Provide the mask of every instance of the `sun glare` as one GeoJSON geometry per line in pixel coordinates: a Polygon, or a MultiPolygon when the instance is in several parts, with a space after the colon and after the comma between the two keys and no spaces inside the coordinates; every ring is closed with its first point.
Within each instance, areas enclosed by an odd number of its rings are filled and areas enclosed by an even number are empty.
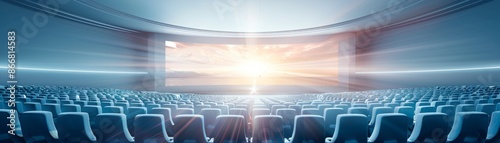
{"type": "Polygon", "coordinates": [[[263,74],[264,74],[269,71],[269,65],[261,62],[253,61],[251,62],[250,62],[243,64],[241,70],[244,72],[253,76],[259,76],[263,74]]]}

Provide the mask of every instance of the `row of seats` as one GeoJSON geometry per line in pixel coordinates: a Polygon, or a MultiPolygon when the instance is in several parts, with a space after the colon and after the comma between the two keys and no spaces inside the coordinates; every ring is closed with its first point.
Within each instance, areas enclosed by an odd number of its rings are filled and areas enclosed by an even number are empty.
{"type": "MultiPolygon", "coordinates": [[[[21,88],[16,96],[18,116],[22,119],[25,114],[36,112],[42,112],[52,118],[56,133],[60,132],[58,125],[64,123],[64,114],[87,114],[90,131],[98,142],[112,142],[117,135],[126,142],[183,142],[188,141],[201,142],[202,137],[205,141],[216,142],[228,141],[253,142],[302,142],[306,141],[317,142],[342,142],[343,138],[355,135],[360,130],[347,131],[353,127],[360,126],[364,133],[361,137],[350,137],[345,141],[372,142],[394,141],[401,142],[472,142],[479,141],[498,142],[498,118],[495,111],[499,106],[498,87],[444,87],[424,89],[402,89],[394,90],[315,94],[292,96],[259,97],[180,94],[128,91],[83,88],[30,86],[21,88]],[[123,130],[123,135],[111,134],[103,134],[111,123],[119,123],[112,128],[122,125],[121,129],[128,131],[129,137],[123,130]],[[135,130],[152,129],[157,126],[156,131],[143,135],[135,130]],[[192,131],[183,132],[182,128],[192,128],[198,130],[203,130],[203,134],[192,131]],[[385,130],[393,129],[397,126],[398,132],[385,134],[385,130]],[[339,118],[344,118],[345,122],[362,120],[366,122],[345,123],[339,118]],[[303,128],[317,127],[313,125],[317,125],[318,129],[307,130],[303,128]],[[201,117],[202,125],[195,125],[190,123],[198,123],[201,117]],[[473,127],[469,128],[471,123],[479,123],[473,127]],[[147,121],[159,120],[162,123],[153,122],[147,121]],[[467,118],[474,117],[475,122],[467,118]],[[189,122],[183,123],[187,117],[189,122]],[[149,137],[152,133],[156,137],[149,137]],[[431,135],[427,134],[432,129],[431,135]]],[[[25,129],[21,121],[16,132],[19,136],[8,136],[0,139],[12,141],[16,138],[22,142],[31,140],[26,138],[25,129]]],[[[4,104],[7,100],[6,91],[0,88],[0,92],[4,97],[4,104]]],[[[57,141],[64,142],[70,142],[62,138],[58,135],[57,141]]],[[[49,130],[48,134],[54,134],[54,130],[49,130]]],[[[2,108],[9,109],[6,103],[2,108]]],[[[95,141],[89,137],[88,141],[95,141]]],[[[65,135],[71,133],[64,131],[65,135]]],[[[7,132],[9,128],[3,129],[7,132]]]]}

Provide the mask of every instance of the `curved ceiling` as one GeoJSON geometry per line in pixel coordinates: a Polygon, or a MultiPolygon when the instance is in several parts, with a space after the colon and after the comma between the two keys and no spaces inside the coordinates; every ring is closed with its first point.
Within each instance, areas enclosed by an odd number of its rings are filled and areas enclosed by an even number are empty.
{"type": "Polygon", "coordinates": [[[295,30],[313,28],[346,21],[351,20],[368,15],[374,12],[387,8],[387,3],[391,0],[363,1],[359,1],[305,0],[277,0],[273,1],[259,0],[182,0],[173,1],[157,0],[143,2],[145,1],[130,1],[117,3],[116,0],[101,0],[96,2],[106,7],[145,19],[187,28],[200,29],[214,31],[237,32],[266,32],[295,30]]]}
{"type": "Polygon", "coordinates": [[[193,36],[214,37],[279,37],[302,36],[331,34],[369,29],[378,29],[386,27],[403,25],[443,15],[477,5],[491,0],[464,1],[460,0],[442,0],[438,1],[430,0],[364,0],[352,1],[330,0],[278,0],[274,1],[260,0],[156,0],[140,1],[130,0],[126,1],[110,0],[76,0],[61,4],[59,7],[49,7],[33,1],[10,1],[14,3],[40,10],[53,11],[60,16],[98,26],[125,31],[140,31],[193,36]]]}

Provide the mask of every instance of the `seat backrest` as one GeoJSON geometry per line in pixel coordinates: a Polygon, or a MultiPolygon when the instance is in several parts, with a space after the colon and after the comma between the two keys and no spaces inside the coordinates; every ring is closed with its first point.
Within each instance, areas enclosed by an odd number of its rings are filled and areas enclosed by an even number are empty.
{"type": "Polygon", "coordinates": [[[418,106],[415,111],[415,114],[423,113],[436,112],[436,108],[433,106],[428,105],[430,106],[425,105],[427,106],[418,106]]]}
{"type": "Polygon", "coordinates": [[[42,110],[41,105],[40,103],[36,102],[26,102],[22,105],[24,106],[24,111],[40,111],[42,110]]]}
{"type": "Polygon", "coordinates": [[[248,117],[249,115],[246,109],[247,108],[232,108],[231,110],[230,108],[229,115],[240,115],[244,116],[244,117],[247,121],[248,123],[249,121],[249,117],[248,117]]]}
{"type": "Polygon", "coordinates": [[[318,115],[323,116],[323,113],[321,112],[320,111],[318,108],[305,108],[307,109],[302,109],[302,111],[301,115],[318,115]]]}
{"type": "Polygon", "coordinates": [[[58,132],[54,124],[54,122],[52,112],[46,111],[26,111],[28,112],[24,112],[22,116],[20,116],[21,128],[23,134],[23,138],[24,138],[26,142],[37,142],[44,141],[44,140],[48,142],[57,142],[58,136],[58,132]]]}
{"type": "MultiPolygon", "coordinates": [[[[119,106],[106,106],[108,107],[104,107],[102,111],[104,113],[119,113],[124,114],[123,107],[119,106]]],[[[95,106],[97,106],[96,104],[95,106]]]]}
{"type": "Polygon", "coordinates": [[[221,110],[217,108],[204,108],[206,109],[202,109],[199,114],[203,116],[204,118],[204,124],[205,130],[207,134],[208,137],[213,138],[214,136],[213,131],[215,127],[216,121],[217,116],[221,115],[221,110]]]}
{"type": "Polygon", "coordinates": [[[271,108],[271,113],[272,115],[276,115],[276,111],[279,109],[286,108],[286,106],[284,105],[273,105],[271,108]]]}
{"type": "Polygon", "coordinates": [[[325,127],[325,135],[329,137],[331,137],[334,133],[337,121],[337,116],[342,114],[346,114],[347,113],[344,109],[340,108],[326,108],[323,116],[325,120],[324,129],[325,127]]]}
{"type": "Polygon", "coordinates": [[[130,133],[128,129],[126,118],[126,115],[121,113],[102,113],[98,115],[97,116],[95,120],[96,124],[96,125],[100,125],[96,128],[95,134],[97,138],[98,142],[134,142],[133,138],[130,133]],[[101,126],[101,125],[105,125],[106,126],[101,126]]]}
{"type": "Polygon", "coordinates": [[[61,112],[61,108],[59,104],[47,103],[43,105],[42,106],[42,110],[44,111],[48,111],[52,113],[53,118],[57,118],[57,117],[61,112]]]}
{"type": "Polygon", "coordinates": [[[348,109],[348,113],[351,114],[361,114],[367,116],[368,116],[369,112],[367,108],[365,107],[352,107],[348,109]]]}
{"type": "Polygon", "coordinates": [[[289,105],[289,108],[295,109],[296,113],[296,115],[301,115],[302,111],[302,106],[298,105],[289,105]]]}
{"type": "Polygon", "coordinates": [[[221,115],[228,115],[229,113],[229,106],[227,105],[217,105],[214,107],[212,108],[217,108],[221,110],[221,115]]]}
{"type": "Polygon", "coordinates": [[[437,107],[442,105],[446,105],[446,102],[444,101],[432,101],[431,104],[431,106],[436,107],[437,109],[437,107]]]}
{"type": "Polygon", "coordinates": [[[331,142],[340,142],[340,143],[356,141],[358,143],[366,143],[367,141],[367,133],[368,127],[366,123],[368,122],[368,118],[364,115],[358,114],[342,114],[337,116],[336,121],[337,119],[337,122],[333,136],[331,142]]]}
{"type": "Polygon", "coordinates": [[[252,110],[252,121],[254,117],[258,115],[270,115],[271,113],[271,111],[269,109],[265,108],[256,108],[252,110]]]}
{"type": "Polygon", "coordinates": [[[350,106],[349,106],[345,104],[338,104],[333,106],[335,107],[333,108],[341,108],[345,110],[346,112],[350,106]]]}
{"type": "Polygon", "coordinates": [[[97,116],[97,115],[102,113],[102,108],[99,106],[91,105],[87,105],[82,108],[82,112],[84,112],[88,113],[91,124],[94,124],[95,119],[97,116]]]}
{"type": "Polygon", "coordinates": [[[415,120],[416,122],[412,132],[409,138],[408,137],[408,142],[446,142],[447,135],[449,131],[448,119],[448,115],[447,115],[443,113],[421,113],[416,115],[415,120]]]}
{"type": "Polygon", "coordinates": [[[284,142],[284,133],[283,126],[284,126],[282,117],[278,115],[260,115],[255,117],[253,125],[252,136],[252,142],[284,142]]]}
{"type": "Polygon", "coordinates": [[[176,115],[174,118],[178,115],[193,114],[194,114],[194,109],[188,108],[177,108],[177,110],[175,111],[177,111],[175,115],[176,115]]]}
{"type": "Polygon", "coordinates": [[[316,115],[299,115],[295,117],[294,130],[291,139],[290,143],[316,142],[314,143],[324,142],[325,140],[324,118],[322,116],[316,115]]]}
{"type": "Polygon", "coordinates": [[[489,104],[487,103],[483,104],[480,104],[476,105],[476,111],[481,112],[483,112],[489,115],[490,117],[491,115],[495,110],[495,105],[490,103],[489,104]]]}
{"type": "Polygon", "coordinates": [[[378,113],[379,114],[388,113],[393,113],[393,112],[392,108],[388,107],[375,107],[373,110],[371,117],[371,119],[369,123],[369,126],[374,126],[376,122],[377,118],[378,113]]]}
{"type": "Polygon", "coordinates": [[[216,121],[215,128],[213,132],[214,136],[214,142],[219,143],[228,142],[241,143],[246,142],[246,128],[247,124],[246,121],[243,116],[239,115],[219,115],[221,116],[217,116],[216,121]]]}
{"type": "Polygon", "coordinates": [[[107,106],[115,106],[114,102],[101,102],[101,108],[103,108],[107,106]]]}
{"type": "Polygon", "coordinates": [[[166,128],[164,120],[165,120],[163,115],[159,114],[140,114],[135,117],[134,132],[134,138],[135,142],[140,143],[150,142],[163,143],[170,143],[174,141],[169,138],[169,137],[166,131],[166,128]]]}
{"type": "Polygon", "coordinates": [[[164,120],[166,128],[167,134],[172,137],[173,135],[174,137],[174,122],[171,110],[169,109],[171,108],[153,108],[150,114],[160,114],[164,116],[164,120]]]}
{"type": "Polygon", "coordinates": [[[0,109],[0,124],[4,125],[2,126],[0,126],[0,142],[7,142],[11,141],[15,139],[19,140],[23,140],[18,136],[16,136],[21,132],[21,128],[19,118],[19,114],[16,113],[18,112],[11,113],[12,110],[8,109],[0,109]],[[12,132],[17,135],[10,134],[12,130],[12,128],[14,132],[12,132]],[[13,119],[14,123],[11,122],[11,119],[13,119]]]}
{"type": "Polygon", "coordinates": [[[383,104],[379,103],[369,103],[368,106],[370,117],[374,111],[374,108],[377,107],[383,107],[383,104]]]}
{"type": "Polygon", "coordinates": [[[488,127],[488,131],[486,139],[488,140],[486,141],[492,143],[496,143],[500,142],[500,111],[496,111],[492,113],[490,122],[488,127]]]}
{"type": "Polygon", "coordinates": [[[183,143],[186,141],[193,141],[197,143],[206,143],[208,142],[204,127],[204,119],[202,115],[193,115],[186,114],[182,115],[177,115],[174,120],[174,131],[175,133],[174,138],[174,142],[177,143],[183,143]]]}
{"type": "Polygon", "coordinates": [[[199,114],[202,109],[207,108],[211,108],[211,106],[209,105],[196,105],[194,108],[194,112],[195,114],[199,114]]]}
{"type": "Polygon", "coordinates": [[[333,106],[334,105],[326,104],[319,104],[318,107],[319,110],[321,115],[323,115],[325,109],[328,108],[332,108],[333,106]]]}
{"type": "MultiPolygon", "coordinates": [[[[130,107],[129,103],[125,102],[117,102],[113,105],[115,106],[110,106],[113,107],[118,106],[122,107],[122,113],[127,114],[128,112],[128,108],[130,107]]],[[[101,108],[103,109],[103,113],[105,108],[101,108]]]]}
{"type": "Polygon", "coordinates": [[[147,114],[147,110],[146,107],[129,107],[129,111],[127,115],[126,113],[127,121],[127,126],[129,131],[132,136],[136,136],[133,134],[135,133],[134,130],[135,117],[140,114],[147,114]]]}
{"type": "Polygon", "coordinates": [[[276,111],[276,114],[282,117],[284,126],[284,136],[285,138],[289,138],[292,136],[294,125],[294,121],[296,114],[297,116],[295,109],[289,108],[281,108],[276,111]]]}
{"type": "Polygon", "coordinates": [[[456,106],[456,112],[454,113],[465,112],[475,112],[476,110],[476,106],[472,104],[461,104],[456,106]]]}
{"type": "Polygon", "coordinates": [[[162,107],[158,104],[148,104],[146,105],[147,113],[149,113],[153,108],[157,108],[162,107]]]}
{"type": "Polygon", "coordinates": [[[485,141],[487,133],[489,120],[487,114],[482,112],[457,112],[455,118],[454,123],[450,132],[448,135],[447,140],[449,142],[481,142],[485,141]]]}
{"type": "Polygon", "coordinates": [[[374,129],[369,139],[368,138],[368,142],[382,142],[391,141],[402,142],[406,142],[407,138],[407,128],[408,124],[406,115],[399,113],[384,113],[376,115],[376,121],[374,129]]]}
{"type": "Polygon", "coordinates": [[[445,104],[450,105],[456,106],[460,104],[460,101],[456,100],[451,100],[447,101],[448,102],[445,104]]]}
{"type": "Polygon", "coordinates": [[[81,108],[80,105],[74,104],[64,104],[66,105],[62,105],[61,110],[61,112],[81,112],[81,108]]]}
{"type": "MultiPolygon", "coordinates": [[[[97,141],[97,139],[94,135],[91,128],[89,120],[89,116],[88,113],[82,112],[69,112],[65,113],[60,113],[55,124],[56,127],[58,132],[59,141],[64,142],[71,142],[77,140],[77,141],[88,142],[93,142],[97,141]]],[[[75,105],[78,106],[80,105],[75,105]]]]}

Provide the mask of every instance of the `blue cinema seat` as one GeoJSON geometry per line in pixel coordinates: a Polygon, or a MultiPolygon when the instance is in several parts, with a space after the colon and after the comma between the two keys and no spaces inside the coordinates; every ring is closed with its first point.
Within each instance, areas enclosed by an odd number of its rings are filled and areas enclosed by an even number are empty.
{"type": "Polygon", "coordinates": [[[324,120],[325,135],[328,136],[332,136],[334,133],[337,122],[337,116],[342,114],[346,114],[348,112],[341,108],[328,108],[326,109],[325,109],[323,117],[324,117],[325,121],[324,120]]]}
{"type": "Polygon", "coordinates": [[[24,142],[24,138],[23,140],[22,135],[21,128],[19,118],[19,114],[16,113],[12,114],[10,109],[0,109],[0,124],[3,126],[0,126],[0,142],[5,143],[22,143],[24,142]],[[9,134],[9,131],[13,130],[10,128],[13,127],[14,129],[14,134],[16,135],[9,134]],[[13,119],[15,123],[12,125],[10,117],[12,117],[11,115],[15,116],[14,117],[13,119]]]}
{"type": "Polygon", "coordinates": [[[165,123],[164,120],[164,116],[159,114],[140,114],[135,117],[134,128],[135,135],[134,137],[135,143],[173,143],[173,138],[169,137],[166,131],[165,123]]]}
{"type": "Polygon", "coordinates": [[[54,124],[53,116],[51,112],[47,111],[26,111],[20,118],[22,134],[24,139],[27,143],[44,142],[52,143],[53,142],[59,142],[58,138],[58,132],[54,124]]]}
{"type": "Polygon", "coordinates": [[[257,142],[262,143],[260,142],[280,143],[284,143],[284,139],[283,126],[284,125],[282,116],[277,115],[260,115],[255,117],[253,125],[252,136],[252,142],[257,142]]]}
{"type": "Polygon", "coordinates": [[[278,115],[282,117],[283,118],[283,122],[284,126],[283,125],[284,138],[290,138],[292,135],[294,127],[294,121],[296,114],[296,113],[295,109],[289,108],[281,108],[283,109],[279,109],[276,111],[276,115],[278,115]]]}
{"type": "Polygon", "coordinates": [[[406,115],[399,113],[384,113],[376,115],[376,122],[372,133],[368,140],[369,143],[388,142],[388,141],[402,143],[406,142],[407,138],[407,128],[408,124],[406,115]]]}
{"type": "Polygon", "coordinates": [[[98,143],[99,142],[118,142],[122,143],[127,142],[131,143],[135,142],[129,131],[127,125],[126,117],[125,114],[119,113],[103,113],[96,116],[95,122],[96,128],[95,126],[94,134],[96,135],[98,143]]]}
{"type": "Polygon", "coordinates": [[[488,131],[487,135],[486,140],[487,143],[499,143],[500,141],[500,111],[496,111],[492,113],[490,123],[488,127],[488,131]]]}
{"type": "Polygon", "coordinates": [[[209,138],[213,138],[214,136],[213,132],[215,128],[216,123],[216,119],[220,114],[221,116],[221,110],[217,108],[204,108],[206,109],[202,109],[199,114],[203,116],[204,118],[204,125],[206,133],[209,138]]]}
{"type": "Polygon", "coordinates": [[[89,118],[88,114],[83,112],[65,112],[67,113],[62,113],[58,115],[57,121],[55,124],[58,132],[58,136],[60,141],[64,143],[67,142],[72,142],[76,141],[83,142],[96,142],[97,140],[93,133],[90,125],[89,118]]]}
{"type": "Polygon", "coordinates": [[[294,128],[292,136],[290,139],[290,143],[296,143],[313,142],[317,143],[326,141],[325,140],[326,136],[325,137],[324,119],[322,116],[316,115],[299,115],[295,117],[295,119],[294,128]]]}
{"type": "Polygon", "coordinates": [[[349,142],[366,143],[367,141],[368,134],[367,133],[368,127],[367,122],[368,124],[368,119],[365,115],[359,114],[341,114],[336,117],[337,122],[333,136],[331,137],[326,138],[325,142],[328,143],[344,143],[349,142]]]}
{"type": "Polygon", "coordinates": [[[164,116],[164,120],[167,134],[169,137],[173,137],[174,135],[174,121],[172,117],[172,112],[171,114],[170,108],[153,108],[150,114],[159,114],[164,116]]]}
{"type": "Polygon", "coordinates": [[[213,132],[214,136],[214,143],[222,143],[229,142],[240,143],[244,143],[248,140],[246,136],[247,126],[246,120],[245,120],[243,116],[239,115],[219,115],[221,116],[217,116],[216,121],[215,128],[213,132]]]}
{"type": "Polygon", "coordinates": [[[174,128],[175,135],[174,136],[174,143],[208,143],[209,141],[204,128],[204,120],[202,115],[192,115],[187,114],[183,115],[177,115],[174,120],[175,125],[174,128]]]}
{"type": "Polygon", "coordinates": [[[446,142],[447,135],[449,131],[449,129],[448,120],[449,120],[447,115],[443,113],[420,113],[415,116],[415,120],[416,122],[412,132],[408,140],[409,143],[420,143],[424,142],[429,143],[442,143],[446,142]]]}
{"type": "Polygon", "coordinates": [[[129,107],[128,112],[128,114],[126,114],[127,119],[127,123],[128,129],[131,135],[134,136],[134,127],[135,117],[140,114],[144,114],[148,113],[146,107],[129,107]]]}
{"type": "Polygon", "coordinates": [[[474,142],[483,142],[487,139],[486,138],[488,127],[488,123],[489,121],[488,116],[486,113],[478,112],[457,112],[456,115],[453,126],[449,134],[448,133],[447,141],[450,143],[474,142]]]}

